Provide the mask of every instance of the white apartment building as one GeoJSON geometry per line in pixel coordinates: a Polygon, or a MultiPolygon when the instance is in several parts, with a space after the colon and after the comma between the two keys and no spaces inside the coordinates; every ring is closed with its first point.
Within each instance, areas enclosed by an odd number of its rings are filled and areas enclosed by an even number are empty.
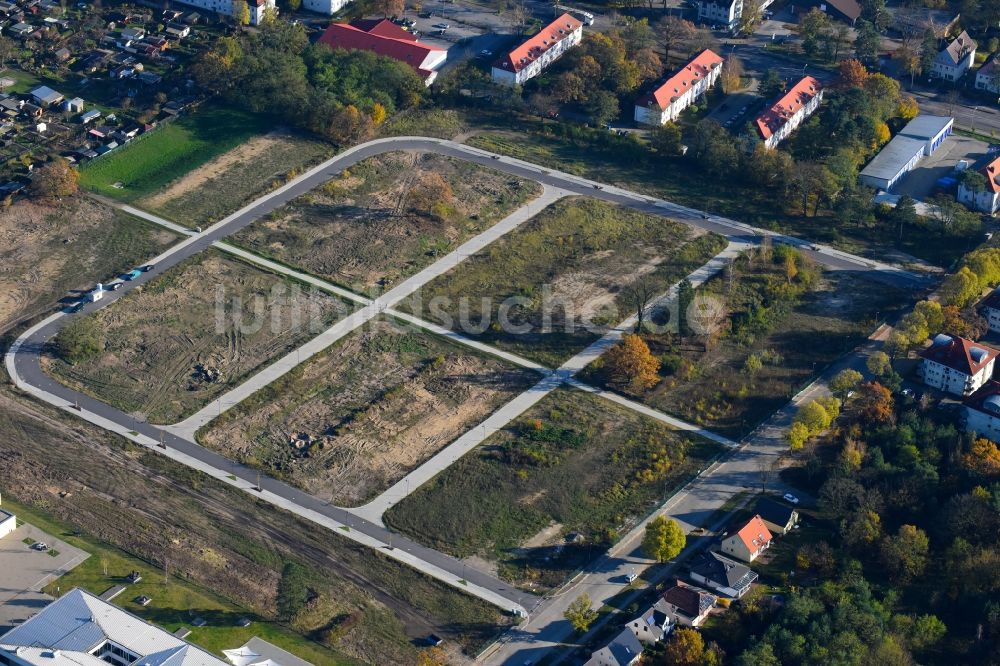
{"type": "Polygon", "coordinates": [[[315,12],[327,15],[334,15],[350,3],[353,0],[303,0],[302,5],[304,9],[315,12]]]}
{"type": "Polygon", "coordinates": [[[922,351],[920,355],[923,359],[920,372],[926,385],[955,395],[968,396],[976,391],[992,378],[997,351],[968,339],[940,334],[933,339],[931,346],[922,351]]]}
{"type": "Polygon", "coordinates": [[[930,76],[944,79],[950,81],[956,81],[970,69],[974,62],[977,43],[964,31],[937,55],[933,64],[930,76]]]}
{"type": "Polygon", "coordinates": [[[818,80],[810,76],[805,76],[798,82],[783,96],[755,120],[755,125],[759,135],[765,146],[771,150],[786,138],[817,110],[822,100],[823,94],[822,86],[818,80]]]}
{"type": "MultiPolygon", "coordinates": [[[[238,18],[243,10],[244,0],[176,0],[183,4],[196,7],[210,12],[238,18]]],[[[267,11],[277,12],[275,0],[246,0],[250,15],[250,25],[258,25],[262,22],[267,11]]]]}
{"type": "Polygon", "coordinates": [[[980,312],[987,322],[989,330],[995,332],[1000,332],[1000,287],[998,287],[984,298],[980,304],[980,312]]]}
{"type": "Polygon", "coordinates": [[[991,380],[963,402],[965,430],[995,442],[1000,442],[1000,383],[991,380]]]}
{"type": "Polygon", "coordinates": [[[969,188],[964,183],[960,183],[958,190],[958,201],[970,208],[988,214],[992,214],[1000,210],[1000,158],[996,158],[978,171],[986,180],[986,187],[981,191],[976,191],[969,188]]]}
{"type": "Polygon", "coordinates": [[[637,100],[634,109],[634,120],[639,123],[650,125],[661,125],[678,117],[682,111],[692,104],[715,84],[721,74],[723,58],[710,50],[706,49],[665,82],[653,91],[637,100]]]}
{"type": "MultiPolygon", "coordinates": [[[[697,0],[697,19],[699,23],[718,26],[732,32],[737,31],[743,13],[744,5],[744,0],[697,0]]],[[[764,0],[760,7],[762,11],[768,8],[775,0],[764,0]]]]}
{"type": "Polygon", "coordinates": [[[1000,58],[994,57],[987,63],[977,71],[975,82],[976,89],[985,91],[1000,95],[1000,58]]]}
{"type": "Polygon", "coordinates": [[[580,43],[582,39],[582,22],[569,14],[565,13],[508,54],[495,62],[492,67],[492,78],[494,82],[510,85],[522,85],[528,80],[538,75],[552,63],[564,54],[567,50],[580,43]]]}

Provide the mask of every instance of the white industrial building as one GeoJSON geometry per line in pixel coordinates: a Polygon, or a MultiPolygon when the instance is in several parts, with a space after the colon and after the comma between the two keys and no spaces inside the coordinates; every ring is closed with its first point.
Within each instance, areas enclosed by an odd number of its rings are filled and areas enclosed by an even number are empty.
{"type": "Polygon", "coordinates": [[[890,191],[908,172],[913,170],[925,156],[931,155],[953,131],[954,118],[921,114],[912,120],[892,139],[883,148],[859,174],[860,183],[879,190],[890,191]]]}
{"type": "Polygon", "coordinates": [[[996,350],[964,338],[938,334],[933,340],[931,346],[921,352],[922,362],[920,370],[924,383],[932,387],[960,396],[969,396],[992,379],[995,360],[998,354],[996,350]]]}

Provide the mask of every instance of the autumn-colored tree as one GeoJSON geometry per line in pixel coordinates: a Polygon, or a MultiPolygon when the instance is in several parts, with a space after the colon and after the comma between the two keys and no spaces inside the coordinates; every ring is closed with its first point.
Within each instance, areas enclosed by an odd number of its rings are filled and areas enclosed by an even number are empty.
{"type": "Polygon", "coordinates": [[[677,15],[671,14],[657,22],[655,29],[664,47],[664,62],[669,68],[670,50],[680,42],[692,38],[696,31],[694,24],[689,21],[684,19],[677,15]]]}
{"type": "Polygon", "coordinates": [[[723,92],[727,94],[731,94],[742,87],[742,79],[744,75],[744,68],[742,62],[738,57],[730,56],[724,61],[720,75],[720,82],[723,92]]]}
{"type": "Polygon", "coordinates": [[[897,114],[901,119],[906,121],[911,120],[917,116],[919,112],[919,106],[915,99],[911,96],[905,96],[900,101],[897,110],[897,114]]]}
{"type": "Polygon", "coordinates": [[[846,543],[852,547],[867,547],[879,540],[882,536],[882,526],[879,514],[871,510],[859,510],[850,517],[843,520],[841,524],[841,533],[846,543]]]}
{"type": "Polygon", "coordinates": [[[878,351],[873,353],[866,361],[866,366],[869,372],[878,377],[883,377],[889,374],[892,369],[890,358],[885,352],[878,351]]]}
{"type": "Polygon", "coordinates": [[[963,467],[975,475],[991,478],[1000,477],[1000,451],[996,443],[984,438],[977,438],[973,442],[969,452],[964,455],[962,459],[963,467]]]}
{"type": "Polygon", "coordinates": [[[564,612],[564,616],[570,623],[577,632],[585,632],[598,616],[598,611],[591,608],[592,602],[588,594],[583,593],[570,603],[564,612]]]}
{"type": "Polygon", "coordinates": [[[387,116],[387,112],[383,104],[377,102],[373,104],[370,115],[372,123],[376,128],[385,122],[387,116]]]}
{"type": "Polygon", "coordinates": [[[845,88],[858,87],[862,87],[869,75],[867,68],[859,61],[855,59],[850,59],[841,61],[839,71],[839,84],[845,88]]]}
{"type": "Polygon", "coordinates": [[[428,172],[422,176],[418,182],[411,188],[406,197],[407,207],[411,210],[424,215],[435,216],[435,209],[440,210],[440,205],[449,206],[454,200],[454,194],[451,186],[438,172],[428,172]]]}
{"type": "Polygon", "coordinates": [[[875,127],[875,148],[881,147],[883,145],[888,142],[891,137],[891,133],[887,124],[883,122],[878,122],[875,127]]]}
{"type": "Polygon", "coordinates": [[[786,436],[791,450],[796,451],[801,450],[810,437],[810,433],[808,427],[802,422],[797,421],[792,423],[786,436]]]}
{"type": "Polygon", "coordinates": [[[784,267],[785,277],[790,284],[798,274],[798,267],[796,259],[793,253],[786,253],[784,260],[784,267]]]}
{"type": "Polygon", "coordinates": [[[248,26],[251,22],[251,11],[248,2],[245,0],[234,0],[238,3],[237,10],[234,15],[238,17],[238,22],[240,26],[248,26]]]}
{"type": "Polygon", "coordinates": [[[605,357],[605,366],[607,370],[609,383],[619,389],[639,393],[652,388],[659,380],[660,361],[653,356],[644,340],[637,334],[624,334],[620,343],[608,351],[605,357]]]}
{"type": "Polygon", "coordinates": [[[926,567],[929,548],[929,540],[926,533],[913,525],[902,525],[896,535],[887,537],[883,540],[880,550],[881,561],[894,580],[906,582],[923,574],[926,567]]]}
{"type": "Polygon", "coordinates": [[[420,650],[417,656],[417,666],[445,666],[449,663],[446,652],[440,647],[433,646],[420,650]]]}
{"type": "Polygon", "coordinates": [[[686,536],[677,521],[660,515],[646,525],[642,546],[642,552],[647,556],[661,563],[667,562],[675,557],[683,550],[686,543],[686,536]]]}
{"type": "Polygon", "coordinates": [[[848,392],[852,390],[862,381],[863,377],[859,371],[848,368],[838,373],[830,382],[829,386],[831,391],[836,395],[845,396],[848,392]]]}
{"type": "Polygon", "coordinates": [[[881,384],[873,381],[864,383],[860,387],[857,402],[861,417],[864,421],[877,424],[890,422],[894,414],[894,402],[890,390],[881,384]]]}
{"type": "Polygon", "coordinates": [[[57,158],[39,169],[34,175],[29,190],[31,196],[41,199],[58,199],[71,196],[78,191],[79,173],[69,165],[67,161],[61,158],[57,158]]]}
{"type": "Polygon", "coordinates": [[[673,666],[702,666],[705,654],[705,644],[702,636],[696,629],[685,627],[679,627],[672,634],[665,646],[662,664],[669,664],[673,666]]]}
{"type": "Polygon", "coordinates": [[[383,14],[383,17],[400,16],[403,14],[405,7],[405,0],[376,0],[375,5],[375,10],[383,14]]]}
{"type": "Polygon", "coordinates": [[[938,329],[947,334],[975,340],[984,335],[988,327],[987,321],[971,307],[961,311],[957,306],[946,306],[942,311],[942,322],[938,329]]]}

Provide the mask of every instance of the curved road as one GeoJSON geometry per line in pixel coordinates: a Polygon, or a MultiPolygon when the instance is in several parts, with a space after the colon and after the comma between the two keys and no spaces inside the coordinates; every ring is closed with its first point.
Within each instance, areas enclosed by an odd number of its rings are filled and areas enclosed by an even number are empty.
{"type": "MultiPolygon", "coordinates": [[[[74,318],[59,311],[25,332],[9,349],[4,360],[15,385],[34,396],[150,447],[160,447],[164,454],[326,526],[342,529],[347,537],[383,550],[386,554],[505,609],[532,610],[540,601],[539,597],[518,590],[493,577],[465,566],[461,561],[396,535],[347,511],[329,505],[293,487],[219,455],[163,428],[138,421],[120,410],[59,384],[41,370],[40,355],[45,343],[74,318]]],[[[860,271],[897,285],[924,286],[928,281],[924,276],[716,216],[532,164],[449,141],[419,137],[395,137],[372,141],[345,151],[199,233],[195,233],[152,260],[153,268],[117,291],[105,293],[103,300],[87,304],[81,312],[84,316],[103,308],[159,275],[339,174],[342,169],[384,152],[404,150],[431,152],[463,159],[568,191],[679,220],[742,242],[758,243],[765,235],[800,248],[817,261],[833,269],[860,271]]]]}

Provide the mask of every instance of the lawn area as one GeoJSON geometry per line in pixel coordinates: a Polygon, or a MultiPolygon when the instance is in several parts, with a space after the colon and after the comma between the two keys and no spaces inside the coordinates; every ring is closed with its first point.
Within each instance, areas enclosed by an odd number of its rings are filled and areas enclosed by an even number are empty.
{"type": "Polygon", "coordinates": [[[170,183],[166,188],[139,200],[140,206],[174,221],[192,227],[199,226],[206,227],[240,208],[252,200],[274,189],[332,155],[333,149],[331,145],[295,132],[277,130],[264,134],[255,136],[170,183]]]}
{"type": "Polygon", "coordinates": [[[528,222],[432,282],[400,306],[430,320],[549,365],[557,366],[601,336],[607,325],[613,325],[633,314],[629,289],[640,286],[658,296],[725,247],[725,240],[718,235],[702,234],[685,225],[593,199],[576,197],[555,202],[528,222]]]}
{"type": "Polygon", "coordinates": [[[137,413],[155,423],[172,423],[193,413],[281,355],[292,350],[348,313],[349,306],[337,299],[213,250],[199,254],[166,272],[151,283],[89,317],[78,319],[59,335],[85,334],[96,339],[96,349],[71,364],[54,354],[46,359],[47,370],[66,383],[130,413],[137,413]]]}
{"type": "Polygon", "coordinates": [[[0,93],[5,93],[9,94],[14,93],[21,94],[25,94],[42,84],[38,78],[20,69],[2,69],[0,72],[0,79],[12,79],[15,83],[11,86],[0,89],[0,93]]]}
{"type": "MultiPolygon", "coordinates": [[[[583,139],[573,139],[552,134],[552,123],[541,122],[536,118],[519,118],[517,131],[497,130],[477,134],[465,141],[470,145],[627,189],[655,196],[761,227],[796,235],[863,256],[884,258],[890,261],[902,260],[896,249],[946,268],[982,240],[978,232],[974,238],[943,234],[926,225],[911,225],[901,239],[891,225],[879,224],[871,228],[841,224],[829,210],[820,209],[818,216],[802,216],[799,207],[787,208],[775,200],[773,193],[731,182],[720,188],[715,177],[708,176],[696,165],[684,158],[657,155],[636,146],[634,141],[614,137],[596,130],[583,139]]],[[[492,117],[492,125],[511,125],[511,120],[492,117]]]]}
{"type": "Polygon", "coordinates": [[[158,128],[115,151],[88,163],[81,168],[80,186],[107,196],[127,201],[134,201],[150,194],[257,135],[268,132],[274,124],[268,117],[228,108],[210,106],[171,122],[161,124],[158,128]]]}
{"type": "Polygon", "coordinates": [[[223,649],[239,647],[253,636],[258,636],[314,664],[353,664],[360,663],[271,621],[262,618],[189,581],[174,575],[165,576],[163,571],[108,544],[87,536],[74,536],[71,528],[50,516],[5,497],[4,506],[16,513],[19,522],[30,523],[91,554],[89,558],[70,572],[48,584],[43,591],[56,597],[78,586],[98,596],[113,585],[127,585],[128,589],[112,603],[171,632],[183,625],[193,631],[187,640],[221,657],[223,649]],[[138,584],[128,585],[125,579],[132,571],[138,571],[143,578],[138,584]],[[136,603],[135,598],[143,595],[152,597],[152,604],[144,607],[136,603]],[[252,617],[253,623],[247,628],[238,626],[239,619],[252,617]],[[208,622],[204,627],[194,627],[191,622],[199,616],[208,622]]]}
{"type": "Polygon", "coordinates": [[[22,200],[4,210],[0,217],[0,332],[16,322],[34,317],[50,309],[55,302],[75,290],[91,289],[96,282],[109,280],[113,276],[153,257],[178,240],[176,234],[82,196],[65,199],[57,206],[22,200]]]}
{"type": "MultiPolygon", "coordinates": [[[[647,391],[629,395],[651,406],[734,439],[741,437],[785,404],[808,380],[865,339],[875,328],[875,318],[891,320],[908,303],[908,294],[881,283],[875,284],[851,272],[822,271],[802,258],[798,275],[790,281],[777,259],[751,258],[745,255],[734,264],[733,281],[722,275],[711,280],[698,291],[722,304],[723,319],[718,333],[708,338],[702,335],[646,334],[644,339],[661,362],[661,381],[647,391]]],[[[581,378],[609,387],[600,358],[585,370],[581,378]]]]}
{"type": "Polygon", "coordinates": [[[414,273],[474,235],[481,233],[541,192],[540,185],[453,158],[424,153],[394,152],[369,158],[342,172],[340,176],[235,234],[231,240],[245,248],[328,279],[348,288],[366,292],[393,284],[414,273]]]}
{"type": "Polygon", "coordinates": [[[428,545],[458,557],[476,556],[496,565],[502,578],[539,592],[557,587],[579,568],[595,558],[720,451],[715,445],[689,436],[591,394],[561,388],[550,395],[388,512],[385,523],[428,545]]]}
{"type": "Polygon", "coordinates": [[[537,375],[429,334],[383,319],[342,339],[320,355],[260,391],[212,423],[198,435],[202,445],[297,484],[311,494],[341,506],[357,506],[373,498],[538,379],[537,375]]]}

